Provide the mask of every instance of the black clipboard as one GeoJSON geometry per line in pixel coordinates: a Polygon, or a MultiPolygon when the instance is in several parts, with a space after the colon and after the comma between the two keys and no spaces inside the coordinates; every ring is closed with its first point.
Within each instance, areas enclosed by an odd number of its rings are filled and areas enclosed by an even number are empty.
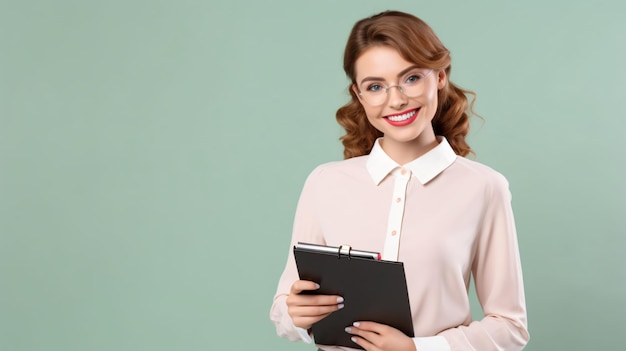
{"type": "Polygon", "coordinates": [[[320,289],[305,293],[339,295],[344,297],[344,308],[333,313],[313,325],[312,330],[315,343],[323,345],[335,345],[363,349],[349,339],[353,336],[344,330],[355,321],[373,321],[391,326],[401,331],[411,338],[414,334],[403,262],[383,261],[372,258],[366,258],[350,254],[351,250],[350,246],[333,247],[299,243],[293,249],[300,279],[319,283],[320,289]]]}

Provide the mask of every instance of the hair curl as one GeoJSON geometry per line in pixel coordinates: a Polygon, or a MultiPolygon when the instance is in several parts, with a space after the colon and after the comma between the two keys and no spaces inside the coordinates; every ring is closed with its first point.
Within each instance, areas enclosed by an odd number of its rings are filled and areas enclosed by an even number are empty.
{"type": "MultiPolygon", "coordinates": [[[[447,84],[438,91],[438,107],[432,123],[435,134],[445,136],[456,154],[466,156],[473,152],[465,139],[469,131],[469,117],[473,112],[472,106],[476,96],[473,92],[458,87],[449,80],[451,69],[450,52],[427,24],[415,16],[397,11],[387,11],[359,21],[353,27],[345,48],[343,68],[351,82],[351,87],[356,81],[355,62],[365,50],[373,46],[386,46],[396,49],[404,59],[421,67],[436,70],[444,70],[448,78],[447,84]],[[470,105],[466,94],[474,97],[470,105]]],[[[344,159],[365,155],[370,152],[376,139],[382,136],[381,132],[374,128],[368,121],[364,110],[355,92],[348,87],[352,101],[337,110],[336,117],[339,124],[346,130],[346,134],[340,138],[344,146],[344,159]]]]}

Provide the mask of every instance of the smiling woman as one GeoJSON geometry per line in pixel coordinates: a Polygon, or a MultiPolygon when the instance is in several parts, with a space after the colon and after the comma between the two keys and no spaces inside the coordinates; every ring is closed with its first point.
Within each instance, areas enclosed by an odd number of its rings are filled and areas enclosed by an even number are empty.
{"type": "MultiPolygon", "coordinates": [[[[396,69],[404,68],[399,74],[399,91],[407,97],[418,97],[427,84],[420,82],[433,72],[437,71],[437,84],[436,115],[430,116],[435,133],[446,137],[457,154],[465,156],[472,151],[465,140],[469,128],[468,103],[466,94],[475,95],[470,91],[462,89],[447,80],[451,70],[451,60],[449,52],[430,27],[420,19],[410,15],[393,11],[393,16],[389,15],[365,19],[356,24],[346,46],[344,58],[344,70],[352,82],[350,91],[352,98],[349,103],[337,111],[337,122],[346,129],[346,134],[342,138],[345,158],[365,155],[370,151],[374,141],[385,133],[362,118],[368,107],[377,107],[382,104],[389,93],[389,88],[382,90],[388,94],[377,93],[376,101],[369,97],[372,85],[362,86],[365,81],[384,81],[383,77],[366,77],[365,73],[387,68],[390,63],[396,61],[396,69]],[[416,68],[418,74],[405,76],[406,72],[416,68]],[[418,79],[413,85],[407,79],[418,79]]],[[[389,72],[395,79],[396,72],[389,72]]]]}
{"type": "MultiPolygon", "coordinates": [[[[451,65],[450,54],[427,24],[412,15],[394,11],[387,11],[356,23],[348,40],[344,58],[344,69],[351,81],[350,90],[352,100],[337,111],[337,121],[347,130],[343,140],[345,160],[321,165],[310,174],[302,191],[295,217],[291,245],[301,242],[334,246],[348,245],[360,249],[382,253],[382,260],[400,261],[404,264],[415,337],[410,337],[395,328],[372,321],[355,320],[345,331],[351,335],[355,346],[369,351],[522,350],[529,339],[521,266],[508,182],[501,174],[486,166],[464,158],[471,150],[465,139],[469,129],[468,92],[457,87],[449,81],[451,65]],[[477,296],[485,313],[481,320],[472,320],[468,295],[470,276],[474,278],[477,296]]],[[[313,341],[312,325],[352,302],[341,296],[315,294],[320,282],[299,280],[293,254],[288,252],[287,264],[280,279],[270,314],[279,335],[292,340],[313,341]]],[[[323,350],[347,350],[351,348],[335,345],[317,345],[323,350]]]]}
{"type": "MultiPolygon", "coordinates": [[[[356,60],[377,40],[385,40],[403,57],[433,82],[442,68],[428,30],[418,22],[385,15],[363,22],[379,29],[384,18],[387,30],[395,30],[391,24],[421,26],[419,36],[363,36],[363,48],[348,57],[349,78],[343,71],[343,50],[354,23],[389,8],[390,1],[266,1],[0,1],[0,350],[128,351],[231,350],[313,351],[318,347],[277,337],[268,312],[286,261],[296,203],[307,175],[319,164],[343,158],[344,145],[337,138],[347,132],[334,120],[337,109],[352,101],[350,94],[356,60]]],[[[447,80],[478,93],[476,110],[486,121],[473,118],[467,141],[479,161],[501,171],[510,182],[523,267],[531,342],[523,350],[624,350],[622,311],[626,311],[626,221],[626,119],[624,113],[626,70],[626,26],[622,1],[536,1],[419,1],[396,1],[392,4],[427,21],[450,52],[453,69],[447,80]]],[[[487,267],[499,268],[483,260],[488,236],[466,233],[500,223],[473,223],[465,218],[480,209],[485,220],[504,207],[496,200],[486,209],[480,200],[493,193],[477,186],[474,198],[467,195],[485,170],[484,184],[493,184],[493,173],[460,157],[434,178],[430,151],[405,166],[412,173],[405,196],[391,197],[402,171],[385,174],[386,166],[365,170],[364,161],[381,156],[375,140],[383,134],[371,126],[364,109],[377,104],[354,97],[355,136],[378,133],[356,148],[364,153],[314,172],[303,193],[294,236],[301,237],[309,231],[314,242],[346,244],[383,253],[389,229],[400,236],[398,259],[406,264],[417,337],[444,336],[466,330],[465,307],[465,286],[459,272],[475,271],[489,315],[500,325],[504,336],[520,330],[502,306],[494,306],[487,267]],[[477,252],[467,249],[472,237],[484,238],[477,252]],[[345,179],[334,181],[345,170],[345,179]]],[[[408,90],[409,75],[398,77],[396,70],[377,83],[393,97],[401,88],[408,99],[421,99],[408,90]]],[[[459,144],[442,122],[463,126],[437,109],[432,129],[455,149],[459,144]]],[[[470,284],[471,316],[483,327],[483,311],[470,284]]],[[[274,311],[280,307],[297,275],[288,274],[281,286],[274,311]]],[[[292,317],[286,312],[281,328],[289,333],[292,317]]],[[[406,118],[387,107],[390,121],[406,118]]],[[[500,250],[499,258],[514,256],[515,250],[500,250]]],[[[504,230],[493,238],[510,237],[510,230],[504,230]]],[[[354,302],[347,298],[343,312],[354,302]]],[[[464,113],[461,104],[449,104],[464,113]]]]}
{"type": "Polygon", "coordinates": [[[432,70],[421,70],[411,63],[405,60],[395,49],[384,46],[374,46],[362,53],[355,63],[356,71],[356,80],[361,88],[357,88],[357,84],[352,85],[353,91],[359,98],[369,124],[385,136],[381,141],[381,145],[387,154],[400,165],[412,161],[437,145],[432,123],[433,118],[437,110],[437,93],[447,84],[447,77],[445,71],[438,71],[436,75],[429,74],[432,70]],[[396,77],[400,77],[400,84],[390,85],[395,83],[396,77]]]}

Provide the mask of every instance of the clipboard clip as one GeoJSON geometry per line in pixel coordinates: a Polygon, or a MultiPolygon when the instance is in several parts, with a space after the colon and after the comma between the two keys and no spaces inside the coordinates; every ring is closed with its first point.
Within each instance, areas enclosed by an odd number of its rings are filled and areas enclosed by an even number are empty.
{"type": "Polygon", "coordinates": [[[294,247],[294,251],[299,249],[304,250],[311,252],[321,253],[330,255],[334,256],[336,255],[338,259],[343,255],[347,256],[349,259],[354,258],[360,258],[371,259],[381,261],[381,256],[379,252],[356,250],[352,249],[352,247],[348,245],[343,245],[338,247],[334,246],[327,246],[323,245],[313,244],[298,242],[294,247]]]}
{"type": "Polygon", "coordinates": [[[351,259],[351,250],[352,250],[351,246],[347,245],[340,245],[338,249],[338,259],[340,259],[342,254],[348,257],[348,259],[351,259]]]}

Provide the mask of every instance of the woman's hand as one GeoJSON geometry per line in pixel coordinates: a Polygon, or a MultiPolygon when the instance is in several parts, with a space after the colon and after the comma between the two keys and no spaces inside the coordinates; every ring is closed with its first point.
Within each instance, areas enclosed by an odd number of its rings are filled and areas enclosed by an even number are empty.
{"type": "Polygon", "coordinates": [[[386,325],[373,322],[355,322],[354,326],[346,328],[346,332],[353,334],[352,340],[367,351],[417,351],[413,340],[402,332],[392,327],[386,325]]]}
{"type": "Polygon", "coordinates": [[[335,295],[317,295],[299,294],[303,291],[308,290],[315,290],[319,288],[319,285],[310,281],[298,280],[291,286],[291,290],[286,302],[288,308],[288,312],[292,319],[295,326],[305,329],[309,329],[313,324],[329,315],[333,312],[343,308],[343,298],[335,295]]]}

